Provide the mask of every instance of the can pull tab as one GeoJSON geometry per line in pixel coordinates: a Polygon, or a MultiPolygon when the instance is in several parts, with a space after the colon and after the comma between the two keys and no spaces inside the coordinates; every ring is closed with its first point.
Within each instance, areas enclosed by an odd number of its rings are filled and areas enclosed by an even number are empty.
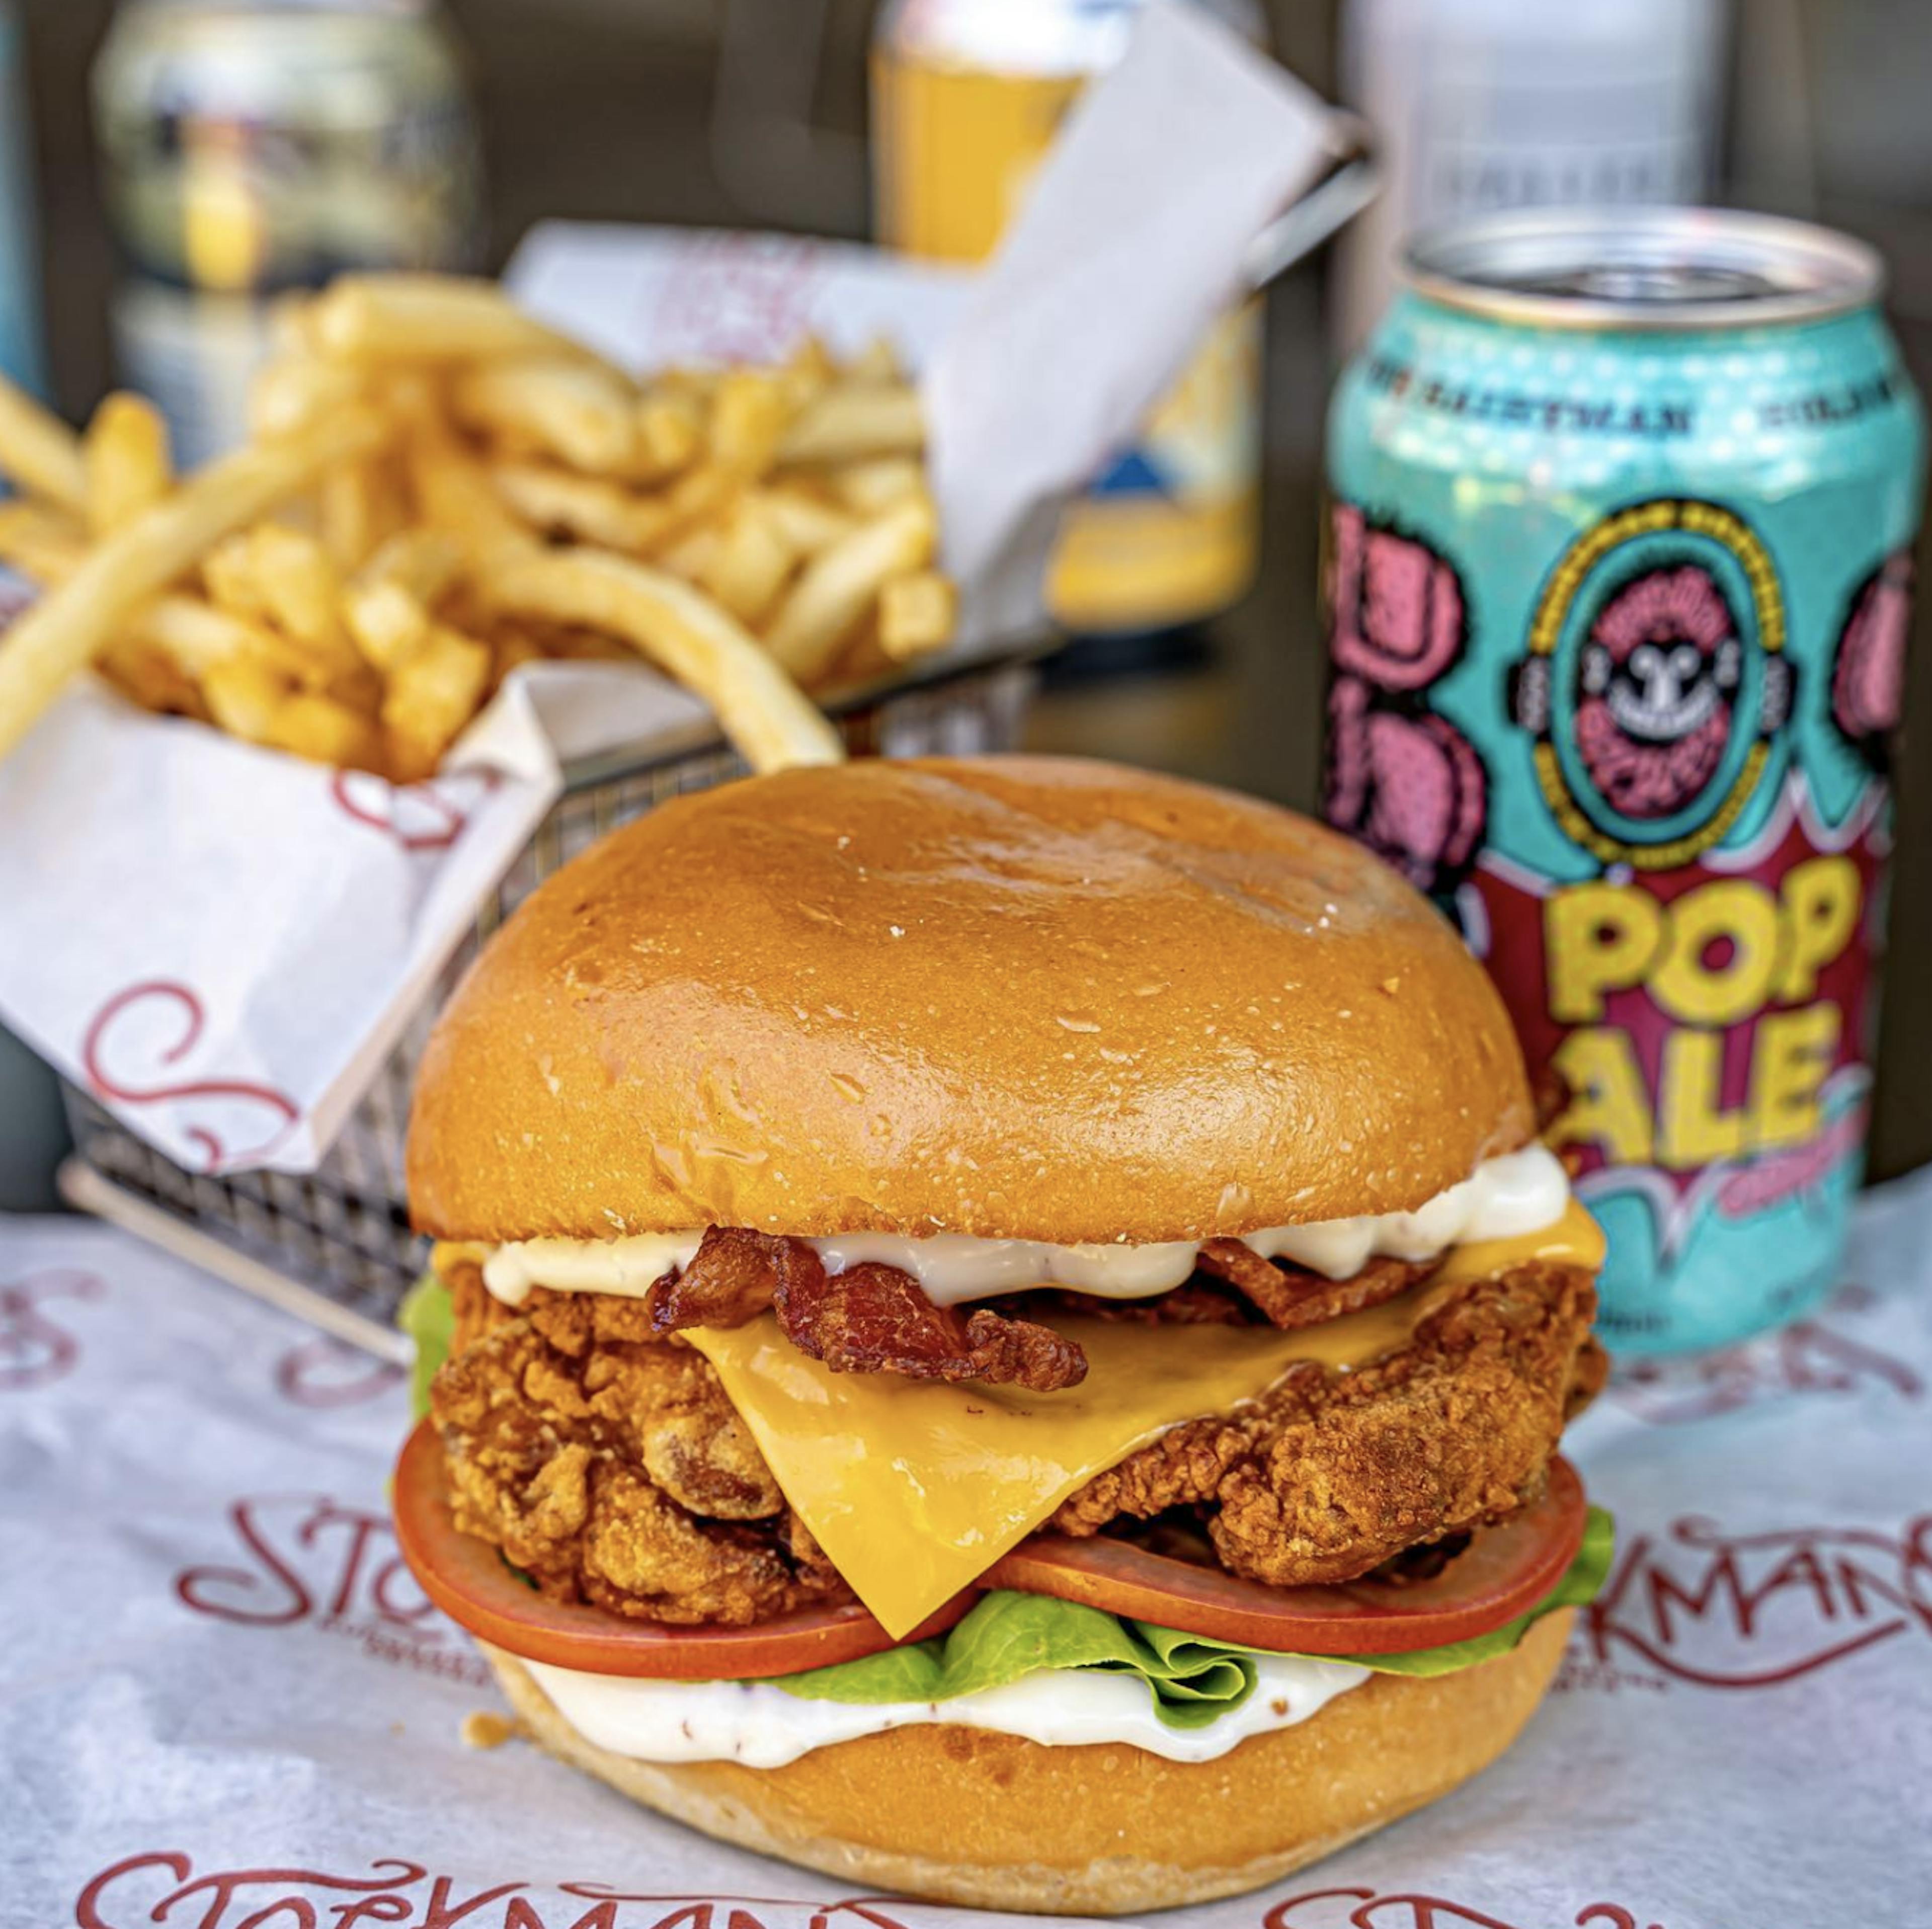
{"type": "Polygon", "coordinates": [[[1330,117],[1334,164],[1316,184],[1257,235],[1244,259],[1242,271],[1246,285],[1258,291],[1325,242],[1369,204],[1381,190],[1382,180],[1368,125],[1354,116],[1337,112],[1330,117]]]}

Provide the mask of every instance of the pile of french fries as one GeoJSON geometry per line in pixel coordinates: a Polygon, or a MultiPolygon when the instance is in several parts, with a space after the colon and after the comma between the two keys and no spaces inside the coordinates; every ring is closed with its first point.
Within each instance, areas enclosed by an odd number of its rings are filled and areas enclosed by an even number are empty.
{"type": "Polygon", "coordinates": [[[249,445],[184,478],[174,476],[162,421],[140,397],[110,395],[78,436],[22,394],[0,385],[0,466],[20,493],[0,506],[0,556],[45,590],[0,643],[0,756],[20,737],[68,679],[91,664],[142,706],[199,719],[248,741],[405,782],[426,777],[511,669],[532,658],[644,656],[704,699],[754,768],[838,759],[837,735],[802,692],[862,679],[944,646],[956,625],[955,588],[934,566],[938,524],[925,476],[919,398],[883,343],[842,365],[813,340],[777,367],[668,370],[640,382],[524,314],[488,282],[400,275],[346,278],[281,316],[279,352],[257,381],[249,445]]]}

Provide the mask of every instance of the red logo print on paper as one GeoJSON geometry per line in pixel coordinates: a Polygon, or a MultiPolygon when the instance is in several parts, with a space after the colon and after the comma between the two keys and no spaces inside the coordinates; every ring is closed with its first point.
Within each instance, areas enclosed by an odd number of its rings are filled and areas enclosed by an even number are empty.
{"type": "Polygon", "coordinates": [[[886,1898],[854,1898],[825,1904],[760,1897],[637,1894],[587,1880],[543,1884],[512,1879],[473,1889],[412,1859],[394,1856],[372,1861],[365,1874],[292,1868],[238,1868],[196,1876],[190,1857],[178,1852],[152,1852],[129,1856],[98,1872],[82,1889],[74,1906],[76,1929],[120,1929],[176,1920],[177,1907],[200,1911],[178,1918],[192,1929],[250,1929],[272,1924],[310,1929],[327,1919],[340,1929],[361,1923],[392,1924],[400,1929],[830,1929],[849,1921],[876,1929],[906,1929],[904,1914],[919,1906],[886,1898]]]}
{"type": "Polygon", "coordinates": [[[28,1390],[62,1379],[73,1370],[81,1354],[79,1342],[62,1321],[47,1309],[61,1302],[98,1301],[106,1292],[104,1281],[93,1274],[69,1269],[55,1269],[31,1275],[16,1284],[0,1285],[0,1394],[28,1390]]]}
{"type": "Polygon", "coordinates": [[[203,1000],[189,987],[172,981],[154,980],[131,985],[110,998],[91,1021],[81,1044],[80,1058],[88,1088],[98,1099],[128,1107],[166,1106],[181,1132],[202,1154],[203,1171],[212,1175],[262,1161],[271,1154],[300,1118],[298,1107],[286,1095],[261,1082],[219,1076],[173,1076],[198,1046],[206,1026],[203,1000]]]}
{"type": "Polygon", "coordinates": [[[237,1564],[211,1563],[183,1570],[172,1589],[184,1607],[238,1625],[266,1628],[310,1626],[349,1638],[374,1658],[478,1687],[489,1684],[489,1672],[421,1591],[396,1548],[388,1515],[316,1495],[249,1497],[232,1502],[226,1516],[241,1557],[237,1564]]]}
{"type": "Polygon", "coordinates": [[[274,1378],[277,1391],[292,1405],[312,1410],[326,1410],[364,1403],[380,1396],[406,1378],[406,1370],[394,1363],[377,1359],[359,1348],[326,1335],[316,1336],[290,1348],[278,1362],[274,1378]]]}
{"type": "Polygon", "coordinates": [[[1910,1363],[1847,1329],[1880,1303],[1869,1288],[1853,1285],[1841,1289],[1822,1315],[1800,1321],[1773,1335],[1685,1360],[1621,1361],[1609,1389],[1610,1397],[1626,1410],[1652,1424],[1666,1425],[1706,1420],[1774,1396],[1795,1394],[1847,1395],[1875,1388],[1887,1388],[1903,1400],[1917,1402],[1926,1394],[1924,1378],[1910,1363]]]}
{"type": "Polygon", "coordinates": [[[823,283],[824,244],[802,238],[714,232],[694,237],[681,249],[676,270],[666,278],[649,330],[657,354],[662,360],[762,364],[779,361],[809,331],[814,302],[823,283]]]}
{"type": "Polygon", "coordinates": [[[478,804],[497,787],[500,778],[494,770],[466,771],[408,786],[394,786],[371,773],[341,770],[330,778],[329,794],[338,806],[352,820],[389,836],[404,851],[412,854],[442,851],[453,848],[465,830],[478,804]]]}
{"type": "MultiPolygon", "coordinates": [[[[1272,1906],[1264,1918],[1264,1929],[1545,1929],[1546,1918],[1532,1924],[1504,1918],[1445,1898],[1411,1892],[1383,1894],[1362,1888],[1340,1888],[1304,1892],[1272,1906]]],[[[1564,1929],[1660,1929],[1658,1925],[1617,1904],[1600,1901],[1586,1904],[1565,1922],[1564,1929]]]]}
{"type": "Polygon", "coordinates": [[[1451,565],[1419,541],[1370,524],[1360,508],[1340,502],[1333,506],[1330,550],[1324,573],[1334,682],[1330,690],[1325,811],[1328,820],[1358,838],[1424,890],[1441,893],[1453,889],[1474,854],[1486,823],[1487,780],[1478,754],[1457,729],[1428,709],[1422,693],[1455,663],[1465,645],[1465,607],[1460,584],[1451,565]]]}
{"type": "Polygon", "coordinates": [[[1565,1670],[1564,1687],[1616,1686],[1618,1664],[1635,1659],[1664,1679],[1718,1690],[1774,1688],[1886,1644],[1932,1642],[1932,1515],[1922,1515],[1894,1532],[1862,1526],[1810,1526],[1731,1534],[1704,1518],[1679,1518],[1661,1535],[1637,1534],[1624,1550],[1601,1595],[1582,1612],[1577,1640],[1582,1655],[1565,1670]]]}

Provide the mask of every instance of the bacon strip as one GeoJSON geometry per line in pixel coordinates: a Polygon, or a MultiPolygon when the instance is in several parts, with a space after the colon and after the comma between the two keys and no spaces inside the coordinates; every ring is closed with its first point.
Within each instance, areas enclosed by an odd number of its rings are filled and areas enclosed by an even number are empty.
{"type": "Polygon", "coordinates": [[[688,1268],[656,1282],[649,1298],[652,1328],[660,1335],[694,1326],[737,1327],[770,1306],[792,1344],[836,1372],[891,1372],[911,1378],[1017,1385],[1036,1393],[1077,1385],[1085,1376],[1088,1361],[1078,1346],[1044,1326],[980,1309],[969,1316],[931,1302],[912,1276],[895,1268],[868,1263],[828,1275],[813,1249],[803,1241],[745,1229],[710,1228],[688,1268]]]}
{"type": "Polygon", "coordinates": [[[1215,1238],[1204,1243],[1197,1262],[1201,1269],[1228,1282],[1249,1298],[1270,1324],[1281,1330],[1295,1330],[1380,1304],[1394,1297],[1433,1270],[1435,1262],[1406,1262],[1391,1258],[1373,1259],[1350,1279],[1333,1281],[1316,1272],[1267,1259],[1237,1238],[1215,1238]]]}

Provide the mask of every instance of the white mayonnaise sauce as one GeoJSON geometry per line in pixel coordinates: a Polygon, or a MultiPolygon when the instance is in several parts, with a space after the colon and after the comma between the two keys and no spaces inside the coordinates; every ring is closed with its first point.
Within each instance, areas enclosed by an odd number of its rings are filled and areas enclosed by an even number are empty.
{"type": "MultiPolygon", "coordinates": [[[[1264,1258],[1282,1258],[1333,1279],[1350,1278],[1375,1256],[1415,1261],[1432,1258],[1456,1244],[1530,1234],[1557,1222],[1569,1204],[1569,1181],[1559,1162],[1545,1147],[1537,1144],[1485,1160],[1473,1174],[1413,1210],[1262,1229],[1240,1236],[1264,1258]]],[[[830,1273],[868,1262],[895,1266],[914,1276],[934,1303],[950,1306],[1034,1287],[1060,1286],[1110,1298],[1151,1297],[1182,1284],[1194,1270],[1201,1241],[1055,1245],[1028,1240],[860,1232],[811,1239],[830,1273]]],[[[482,1269],[488,1289],[502,1302],[519,1304],[535,1284],[558,1290],[641,1295],[666,1271],[688,1264],[702,1239],[702,1229],[595,1241],[547,1238],[498,1247],[482,1269]]]]}
{"type": "Polygon", "coordinates": [[[730,1760],[758,1769],[780,1767],[817,1748],[907,1726],[946,1724],[1012,1735],[1047,1746],[1125,1742],[1174,1762],[1199,1762],[1219,1758],[1249,1737],[1288,1727],[1310,1718],[1333,1698],[1369,1678],[1370,1670],[1348,1662],[1256,1655],[1257,1688],[1245,1702],[1200,1730],[1172,1729],[1159,1720],[1148,1684],[1136,1676],[1095,1670],[1048,1670],[1001,1687],[939,1702],[866,1705],[801,1700],[766,1683],[673,1682],[597,1676],[532,1661],[524,1664],[566,1721],[589,1742],[622,1756],[661,1763],[730,1760]]]}

